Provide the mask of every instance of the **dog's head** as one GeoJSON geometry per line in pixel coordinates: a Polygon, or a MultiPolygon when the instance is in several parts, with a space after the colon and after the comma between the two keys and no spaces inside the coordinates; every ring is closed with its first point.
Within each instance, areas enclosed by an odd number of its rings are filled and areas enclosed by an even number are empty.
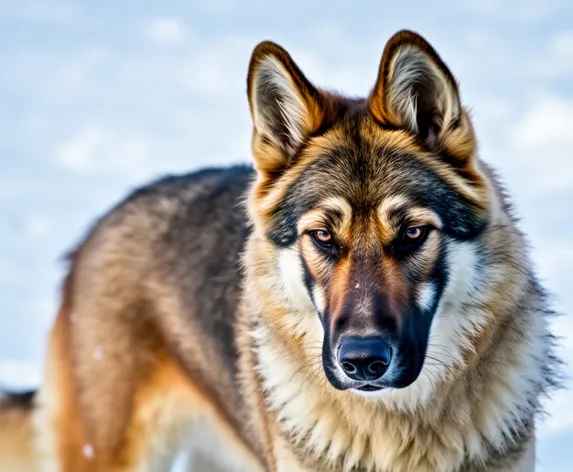
{"type": "Polygon", "coordinates": [[[452,276],[448,255],[453,245],[477,239],[488,223],[491,204],[487,182],[478,168],[475,139],[468,113],[462,106],[456,80],[432,47],[416,33],[402,31],[393,36],[385,47],[375,85],[368,99],[350,99],[318,89],[310,83],[285,50],[270,41],[259,44],[253,53],[248,76],[248,96],[254,124],[253,151],[258,178],[251,191],[250,209],[256,228],[271,243],[286,283],[305,287],[301,294],[311,300],[323,328],[322,361],[326,377],[335,388],[366,392],[408,386],[418,378],[426,357],[433,318],[452,276]]]}

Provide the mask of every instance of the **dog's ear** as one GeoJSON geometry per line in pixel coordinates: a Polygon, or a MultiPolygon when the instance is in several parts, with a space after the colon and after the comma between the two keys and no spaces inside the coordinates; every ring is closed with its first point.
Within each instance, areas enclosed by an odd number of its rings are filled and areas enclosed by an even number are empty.
{"type": "Polygon", "coordinates": [[[473,156],[475,148],[475,141],[471,124],[468,115],[462,106],[457,83],[453,75],[431,45],[419,35],[414,32],[403,30],[391,37],[384,50],[375,87],[370,96],[370,111],[381,124],[405,129],[416,134],[432,151],[438,151],[455,149],[458,158],[473,156]]]}
{"type": "Polygon", "coordinates": [[[306,78],[287,52],[277,44],[267,41],[257,45],[253,52],[249,67],[247,86],[248,98],[254,126],[253,151],[257,171],[275,175],[292,163],[293,157],[306,139],[320,127],[323,119],[322,98],[319,92],[306,78]]]}

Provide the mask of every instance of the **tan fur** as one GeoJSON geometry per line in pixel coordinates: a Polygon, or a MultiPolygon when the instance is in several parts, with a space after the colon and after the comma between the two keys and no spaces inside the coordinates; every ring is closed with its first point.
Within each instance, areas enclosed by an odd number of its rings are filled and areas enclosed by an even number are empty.
{"type": "Polygon", "coordinates": [[[35,472],[37,464],[33,446],[33,428],[30,420],[31,416],[31,410],[26,407],[3,405],[0,398],[0,460],[1,470],[9,472],[35,472]]]}
{"type": "MultiPolygon", "coordinates": [[[[60,396],[67,390],[74,390],[70,385],[51,386],[48,382],[43,387],[40,405],[37,411],[38,440],[52,442],[57,448],[51,451],[43,443],[44,454],[39,455],[45,470],[80,471],[108,471],[112,472],[168,470],[175,451],[189,439],[190,425],[206,422],[228,443],[235,443],[239,456],[244,455],[246,462],[252,461],[244,447],[209,399],[181,370],[181,369],[165,351],[161,350],[155,354],[155,358],[147,373],[141,373],[145,378],[136,388],[130,413],[123,432],[121,445],[117,450],[107,451],[88,439],[78,426],[78,413],[74,412],[72,399],[60,396]],[[48,420],[51,425],[41,423],[48,420]]],[[[56,364],[51,372],[65,373],[68,359],[53,359],[56,364]]],[[[56,330],[51,341],[57,346],[66,341],[56,330]]]]}

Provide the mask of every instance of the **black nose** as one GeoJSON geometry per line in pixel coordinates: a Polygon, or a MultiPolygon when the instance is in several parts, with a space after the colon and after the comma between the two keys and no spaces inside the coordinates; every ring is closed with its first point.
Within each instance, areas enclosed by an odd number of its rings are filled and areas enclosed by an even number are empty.
{"type": "Polygon", "coordinates": [[[389,346],[383,339],[376,337],[359,338],[357,337],[349,337],[343,339],[338,350],[338,362],[348,377],[355,380],[366,381],[372,381],[378,379],[383,376],[387,369],[391,359],[391,351],[389,346]]]}

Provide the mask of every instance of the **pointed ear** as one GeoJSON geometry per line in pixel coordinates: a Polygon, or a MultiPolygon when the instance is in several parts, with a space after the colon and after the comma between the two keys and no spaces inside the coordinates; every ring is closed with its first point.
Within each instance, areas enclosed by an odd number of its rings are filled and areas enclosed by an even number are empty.
{"type": "Polygon", "coordinates": [[[455,154],[474,155],[475,143],[473,132],[469,118],[462,106],[456,81],[449,69],[429,43],[416,33],[404,30],[397,33],[389,40],[383,53],[376,85],[370,97],[370,109],[375,118],[383,124],[405,129],[418,135],[431,150],[450,150],[452,146],[456,148],[455,154]]]}
{"type": "Polygon", "coordinates": [[[319,92],[306,78],[287,52],[275,43],[265,41],[256,46],[251,58],[247,82],[247,92],[254,126],[253,149],[257,170],[274,173],[289,164],[297,150],[311,134],[318,130],[323,120],[322,98],[319,92]]]}

